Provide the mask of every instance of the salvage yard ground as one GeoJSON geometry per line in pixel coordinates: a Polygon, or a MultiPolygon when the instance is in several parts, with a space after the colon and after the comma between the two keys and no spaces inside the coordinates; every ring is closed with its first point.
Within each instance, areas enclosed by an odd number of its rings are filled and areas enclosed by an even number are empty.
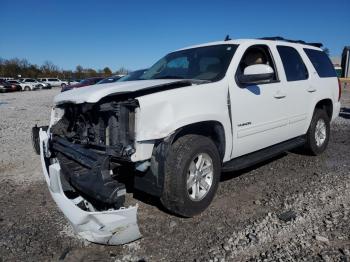
{"type": "Polygon", "coordinates": [[[328,150],[323,155],[316,157],[307,156],[296,152],[289,152],[274,159],[240,172],[223,174],[217,195],[212,204],[203,214],[191,219],[183,219],[166,213],[154,199],[142,195],[132,199],[132,191],[128,195],[128,203],[139,203],[138,221],[143,238],[130,244],[122,246],[105,246],[88,243],[77,238],[49,195],[42,173],[39,158],[33,151],[31,143],[31,126],[48,124],[52,99],[59,91],[58,89],[28,92],[0,94],[0,261],[40,261],[44,260],[85,261],[233,261],[275,261],[280,258],[284,261],[300,260],[311,261],[350,261],[350,85],[343,90],[342,111],[339,118],[332,124],[332,134],[328,150]]]}

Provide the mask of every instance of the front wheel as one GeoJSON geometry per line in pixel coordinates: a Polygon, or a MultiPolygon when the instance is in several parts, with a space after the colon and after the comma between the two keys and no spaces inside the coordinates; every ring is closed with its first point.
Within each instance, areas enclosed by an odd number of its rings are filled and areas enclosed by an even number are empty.
{"type": "Polygon", "coordinates": [[[27,86],[23,89],[26,91],[30,91],[32,89],[28,86],[27,86]]]}
{"type": "Polygon", "coordinates": [[[166,158],[164,167],[165,179],[163,193],[161,197],[161,201],[168,210],[176,214],[186,217],[191,217],[204,211],[210,204],[216,192],[218,186],[221,170],[221,162],[217,147],[212,140],[206,137],[198,135],[185,135],[174,142],[170,149],[166,158]]]}
{"type": "Polygon", "coordinates": [[[330,133],[330,120],[325,110],[320,109],[316,109],[315,111],[306,136],[307,141],[305,146],[307,151],[313,155],[318,155],[324,152],[327,147],[329,141],[330,133]]]}

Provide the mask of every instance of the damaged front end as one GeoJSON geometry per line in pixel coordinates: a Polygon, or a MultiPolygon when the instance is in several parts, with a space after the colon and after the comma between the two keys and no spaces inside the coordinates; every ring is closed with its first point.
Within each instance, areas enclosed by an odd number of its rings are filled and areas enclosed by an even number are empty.
{"type": "Polygon", "coordinates": [[[119,178],[121,167],[132,167],[131,156],[135,151],[134,146],[134,136],[135,110],[138,106],[137,100],[129,99],[125,101],[112,101],[104,100],[95,104],[84,103],[80,104],[67,103],[57,107],[51,118],[51,123],[49,129],[33,127],[33,136],[34,148],[40,149],[41,160],[45,177],[51,194],[57,204],[68,219],[77,233],[82,237],[92,242],[113,245],[126,243],[137,239],[141,237],[137,224],[137,206],[124,208],[126,190],[125,185],[119,178]],[[55,116],[59,111],[59,117],[55,116]]]}

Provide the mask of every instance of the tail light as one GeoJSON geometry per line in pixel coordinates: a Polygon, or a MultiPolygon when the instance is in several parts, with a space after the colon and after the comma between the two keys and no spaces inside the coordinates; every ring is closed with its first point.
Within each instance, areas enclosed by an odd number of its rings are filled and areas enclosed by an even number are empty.
{"type": "Polygon", "coordinates": [[[338,86],[339,90],[338,97],[338,101],[340,101],[341,95],[341,82],[339,78],[338,79],[338,86]]]}

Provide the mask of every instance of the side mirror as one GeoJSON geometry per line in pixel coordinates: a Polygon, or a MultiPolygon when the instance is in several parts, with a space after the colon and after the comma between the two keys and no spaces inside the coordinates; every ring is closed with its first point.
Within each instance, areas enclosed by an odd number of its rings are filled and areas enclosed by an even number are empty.
{"type": "Polygon", "coordinates": [[[274,71],[271,66],[264,64],[255,64],[257,65],[252,65],[245,68],[243,74],[244,75],[239,76],[238,81],[242,84],[248,85],[251,84],[257,84],[266,83],[272,80],[274,75],[274,71]]]}

